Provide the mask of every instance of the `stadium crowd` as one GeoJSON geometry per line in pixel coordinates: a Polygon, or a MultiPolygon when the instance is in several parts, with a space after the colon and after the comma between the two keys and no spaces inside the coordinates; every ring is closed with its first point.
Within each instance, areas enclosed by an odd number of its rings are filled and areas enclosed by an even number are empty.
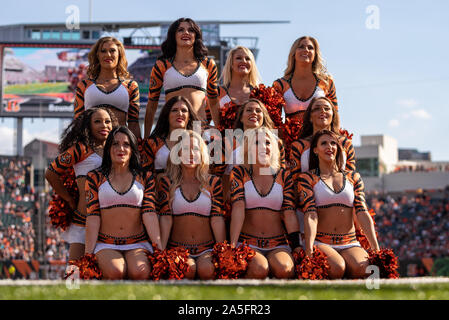
{"type": "Polygon", "coordinates": [[[429,167],[422,165],[410,166],[412,165],[399,165],[401,166],[397,166],[394,170],[394,173],[403,172],[445,172],[449,171],[449,165],[441,165],[437,166],[429,167]]]}
{"type": "MultiPolygon", "coordinates": [[[[430,257],[435,258],[447,255],[449,251],[449,194],[447,190],[442,196],[436,197],[424,194],[411,197],[405,195],[393,197],[389,196],[369,195],[367,199],[370,207],[376,211],[376,229],[379,235],[379,241],[383,247],[391,247],[400,259],[417,259],[430,257]]],[[[23,160],[13,157],[0,157],[0,215],[0,259],[23,259],[42,258],[48,261],[55,260],[66,260],[68,247],[61,239],[61,230],[53,228],[46,214],[44,252],[37,251],[35,240],[36,233],[34,228],[32,216],[37,202],[31,186],[26,183],[26,175],[29,174],[30,164],[28,160],[23,160]]],[[[48,209],[48,204],[51,198],[51,194],[42,194],[44,207],[48,209]]]]}
{"type": "Polygon", "coordinates": [[[62,231],[61,229],[57,229],[52,226],[48,212],[48,204],[51,199],[51,194],[45,194],[43,204],[44,202],[44,208],[46,208],[45,225],[45,261],[66,261],[68,256],[68,244],[63,241],[61,237],[62,231]]]}
{"type": "MultiPolygon", "coordinates": [[[[39,207],[39,202],[29,181],[31,166],[30,160],[22,158],[5,156],[0,158],[0,259],[10,260],[11,259],[21,259],[25,260],[38,259],[44,259],[48,261],[55,260],[65,260],[67,253],[66,245],[61,240],[60,235],[60,231],[51,227],[48,216],[46,216],[45,244],[44,248],[45,252],[38,251],[36,244],[36,221],[33,221],[36,215],[36,211],[39,207]]],[[[49,195],[41,195],[45,197],[44,202],[44,208],[48,208],[49,195]]]]}
{"type": "Polygon", "coordinates": [[[2,157],[0,160],[0,213],[1,217],[0,222],[0,259],[23,259],[27,260],[32,258],[35,250],[35,233],[32,222],[33,206],[35,200],[32,187],[27,182],[30,172],[30,160],[13,157],[2,157]]]}
{"type": "Polygon", "coordinates": [[[392,248],[398,256],[400,260],[407,259],[435,258],[447,256],[449,249],[449,191],[447,190],[441,195],[431,196],[425,193],[411,197],[404,195],[394,197],[388,195],[384,197],[378,196],[372,196],[368,197],[368,203],[376,212],[375,220],[376,222],[376,229],[379,234],[379,241],[383,246],[392,248]]]}

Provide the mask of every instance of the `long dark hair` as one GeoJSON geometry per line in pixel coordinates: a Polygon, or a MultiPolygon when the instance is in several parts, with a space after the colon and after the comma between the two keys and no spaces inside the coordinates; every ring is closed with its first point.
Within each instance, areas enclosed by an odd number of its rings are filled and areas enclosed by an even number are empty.
{"type": "Polygon", "coordinates": [[[118,122],[116,117],[109,109],[102,107],[94,107],[86,110],[71,122],[61,135],[61,141],[59,145],[59,152],[64,152],[65,151],[77,143],[82,143],[86,145],[93,149],[94,147],[94,142],[92,133],[91,128],[91,119],[93,114],[100,110],[106,111],[109,115],[111,119],[113,127],[117,126],[118,122]]]}
{"type": "Polygon", "coordinates": [[[313,135],[313,125],[310,118],[312,110],[313,105],[319,100],[323,100],[327,101],[330,105],[332,109],[333,114],[331,124],[331,131],[339,135],[340,125],[340,120],[338,112],[335,106],[329,98],[325,97],[314,97],[310,102],[304,114],[303,121],[303,125],[299,135],[299,139],[303,139],[309,137],[313,135]]]}
{"type": "Polygon", "coordinates": [[[334,138],[337,142],[337,145],[336,164],[339,171],[343,166],[343,149],[339,141],[339,137],[335,132],[324,129],[318,131],[313,135],[310,148],[309,161],[309,170],[318,169],[319,171],[319,161],[318,157],[313,151],[316,146],[317,148],[317,144],[320,137],[324,135],[328,135],[334,138]]]}
{"type": "Polygon", "coordinates": [[[185,97],[181,96],[174,96],[166,102],[162,108],[157,121],[155,128],[152,133],[150,137],[158,137],[164,139],[168,137],[169,133],[169,115],[172,108],[176,103],[180,101],[184,102],[188,109],[189,117],[187,124],[186,129],[193,130],[193,121],[198,121],[198,117],[196,115],[190,102],[185,97]]]}
{"type": "Polygon", "coordinates": [[[117,133],[122,133],[128,136],[130,144],[131,150],[131,157],[129,163],[129,168],[133,175],[137,175],[142,173],[140,158],[138,147],[137,139],[133,133],[125,126],[121,126],[113,129],[109,134],[104,147],[102,164],[100,170],[104,176],[108,176],[111,170],[112,162],[110,153],[113,142],[115,137],[117,133]]]}
{"type": "Polygon", "coordinates": [[[199,60],[203,60],[208,54],[208,50],[203,42],[201,29],[195,21],[189,18],[180,18],[171,24],[167,32],[167,37],[165,41],[161,45],[162,54],[158,59],[170,59],[175,57],[177,47],[176,38],[176,33],[181,22],[188,22],[193,29],[195,33],[194,52],[194,56],[199,60]]]}

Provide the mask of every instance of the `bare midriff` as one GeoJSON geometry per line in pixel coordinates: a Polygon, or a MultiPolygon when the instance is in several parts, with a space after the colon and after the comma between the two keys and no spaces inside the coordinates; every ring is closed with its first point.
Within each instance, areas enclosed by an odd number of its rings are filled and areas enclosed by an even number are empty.
{"type": "Polygon", "coordinates": [[[321,208],[317,209],[318,215],[318,222],[317,231],[322,233],[343,234],[354,232],[355,230],[353,218],[353,208],[342,207],[338,206],[334,206],[327,208],[321,208]]]}
{"type": "Polygon", "coordinates": [[[133,236],[139,234],[144,231],[144,226],[142,222],[141,212],[141,208],[117,207],[113,207],[115,208],[101,209],[101,220],[100,233],[101,233],[116,237],[126,237],[133,236]]]}
{"type": "Polygon", "coordinates": [[[278,236],[285,233],[285,230],[281,218],[281,213],[267,209],[245,209],[245,218],[243,226],[241,232],[255,236],[264,237],[269,237],[278,236]]]}
{"type": "Polygon", "coordinates": [[[214,218],[185,215],[179,216],[173,215],[173,222],[170,240],[178,242],[189,244],[196,244],[206,242],[214,239],[212,232],[211,225],[211,219],[214,218]]]}

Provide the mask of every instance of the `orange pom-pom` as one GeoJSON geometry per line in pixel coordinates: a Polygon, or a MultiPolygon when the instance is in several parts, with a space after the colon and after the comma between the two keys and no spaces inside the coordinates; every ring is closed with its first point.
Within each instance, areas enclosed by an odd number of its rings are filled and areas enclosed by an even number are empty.
{"type": "Polygon", "coordinates": [[[345,129],[340,128],[340,130],[339,130],[341,135],[345,136],[349,139],[352,140],[353,134],[354,133],[349,134],[349,132],[345,129]]]}
{"type": "MultiPolygon", "coordinates": [[[[52,199],[49,203],[49,215],[51,224],[56,228],[60,228],[65,231],[71,223],[72,216],[73,212],[71,208],[68,203],[57,194],[53,192],[52,199]]],[[[78,203],[79,193],[75,175],[73,168],[69,168],[60,178],[64,186],[71,196],[78,203]]]]}
{"type": "Polygon", "coordinates": [[[305,252],[302,248],[299,253],[293,251],[293,255],[295,263],[295,267],[296,275],[298,279],[307,279],[314,280],[329,279],[329,271],[330,267],[326,255],[316,246],[314,246],[314,252],[312,258],[306,256],[305,252]]]}
{"type": "MultiPolygon", "coordinates": [[[[95,279],[99,280],[102,279],[102,273],[97,263],[96,258],[94,254],[86,254],[77,260],[70,260],[68,264],[78,267],[80,279],[87,280],[95,279]]],[[[67,278],[72,275],[74,271],[64,277],[67,278]]]]}
{"type": "Polygon", "coordinates": [[[285,154],[286,159],[290,159],[290,154],[291,146],[293,142],[299,140],[299,135],[303,125],[303,123],[302,119],[294,118],[286,118],[285,123],[284,122],[280,128],[280,135],[284,142],[285,154]]]}
{"type": "Polygon", "coordinates": [[[255,256],[255,251],[245,244],[243,244],[237,247],[234,247],[226,241],[222,243],[215,243],[212,255],[212,260],[215,267],[215,277],[218,279],[235,279],[240,278],[246,273],[248,266],[249,261],[255,256]]]}
{"type": "Polygon", "coordinates": [[[282,95],[273,87],[267,87],[263,84],[261,84],[252,90],[250,94],[250,98],[255,98],[262,102],[265,106],[276,128],[282,127],[282,110],[286,103],[282,95]]]}
{"type": "Polygon", "coordinates": [[[187,261],[189,254],[188,250],[182,247],[178,247],[167,249],[161,251],[153,244],[154,251],[153,254],[149,254],[148,257],[152,270],[151,269],[150,279],[155,280],[172,280],[174,279],[179,280],[184,278],[189,268],[187,261]]]}
{"type": "Polygon", "coordinates": [[[234,127],[235,119],[236,121],[237,112],[240,106],[231,101],[231,102],[227,103],[222,107],[220,109],[220,125],[219,125],[217,130],[222,131],[226,129],[230,129],[234,127]]]}
{"type": "Polygon", "coordinates": [[[382,249],[378,251],[368,250],[369,258],[369,265],[376,265],[379,269],[381,278],[387,278],[396,279],[400,277],[397,270],[399,266],[397,257],[391,249],[382,249]]]}

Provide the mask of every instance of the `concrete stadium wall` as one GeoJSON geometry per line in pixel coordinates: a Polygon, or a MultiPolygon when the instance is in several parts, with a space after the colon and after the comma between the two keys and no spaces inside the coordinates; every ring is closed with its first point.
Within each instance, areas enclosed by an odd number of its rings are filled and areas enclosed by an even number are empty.
{"type": "Polygon", "coordinates": [[[369,192],[373,191],[394,192],[400,192],[420,189],[425,190],[434,190],[443,189],[447,186],[449,186],[449,172],[445,171],[436,171],[434,172],[401,172],[384,175],[381,177],[362,177],[365,184],[365,190],[369,192]]]}

